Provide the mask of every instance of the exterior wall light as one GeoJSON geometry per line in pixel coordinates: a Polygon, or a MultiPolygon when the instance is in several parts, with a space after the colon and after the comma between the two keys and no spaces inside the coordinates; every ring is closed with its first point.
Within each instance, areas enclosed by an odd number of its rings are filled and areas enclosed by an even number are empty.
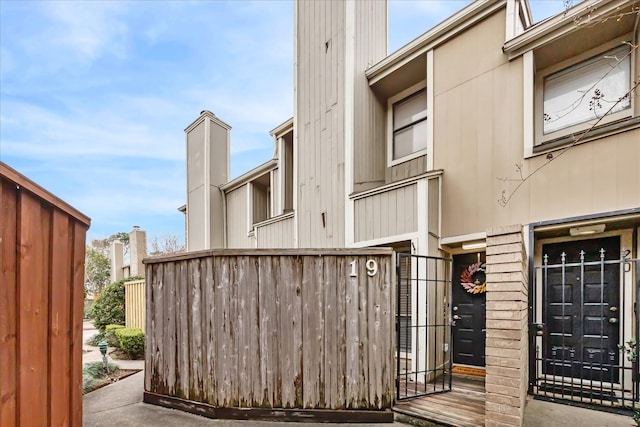
{"type": "Polygon", "coordinates": [[[570,236],[577,236],[593,234],[601,233],[605,231],[606,225],[604,224],[597,224],[593,225],[577,227],[573,227],[569,229],[570,236]]]}
{"type": "Polygon", "coordinates": [[[486,245],[486,241],[478,241],[474,242],[464,243],[462,245],[462,249],[465,250],[479,249],[486,248],[487,244],[486,245]]]}

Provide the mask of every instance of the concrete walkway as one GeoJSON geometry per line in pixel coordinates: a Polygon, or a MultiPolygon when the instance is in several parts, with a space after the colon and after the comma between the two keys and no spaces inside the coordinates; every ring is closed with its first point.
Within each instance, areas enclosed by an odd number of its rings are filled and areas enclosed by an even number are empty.
{"type": "MultiPolygon", "coordinates": [[[[338,426],[339,424],[294,423],[283,423],[256,421],[213,420],[184,412],[142,403],[142,395],[144,384],[144,372],[140,372],[115,383],[92,392],[84,396],[83,415],[83,427],[142,426],[184,427],[197,426],[264,426],[280,424],[303,427],[323,427],[338,426]]],[[[530,399],[525,412],[525,427],[635,427],[633,420],[629,417],[598,411],[530,399]]],[[[399,426],[403,424],[396,422],[392,424],[375,424],[372,426],[399,426]]],[[[367,426],[370,424],[340,424],[347,426],[367,426]]]]}
{"type": "Polygon", "coordinates": [[[634,427],[637,425],[630,416],[625,416],[602,411],[595,410],[538,400],[529,397],[525,410],[524,427],[549,427],[553,426],[582,427],[634,427]]]}
{"type": "MultiPolygon", "coordinates": [[[[142,397],[144,386],[144,370],[129,377],[85,395],[83,401],[83,426],[88,427],[139,426],[144,427],[161,426],[165,427],[216,426],[265,426],[282,424],[286,426],[313,427],[349,426],[358,427],[368,426],[371,424],[293,423],[284,423],[257,421],[213,420],[184,412],[142,403],[142,397]]],[[[631,417],[537,400],[529,398],[525,413],[524,427],[634,427],[635,425],[631,417]]],[[[89,346],[85,344],[82,348],[89,351],[83,355],[83,363],[101,361],[102,357],[97,347],[89,346]]],[[[123,369],[144,369],[144,361],[111,360],[123,369]]],[[[91,322],[84,322],[83,337],[84,341],[97,333],[91,322]]],[[[400,426],[404,424],[396,422],[392,424],[372,424],[372,426],[400,426]]],[[[434,425],[429,423],[419,423],[423,425],[434,425]]]]}
{"type": "MultiPolygon", "coordinates": [[[[370,426],[369,424],[297,423],[284,423],[257,421],[213,420],[184,412],[142,403],[142,394],[144,383],[144,372],[140,372],[120,381],[85,395],[83,403],[83,427],[92,427],[134,426],[149,427],[153,426],[174,427],[209,426],[263,426],[283,424],[287,426],[312,427],[328,427],[340,425],[358,427],[370,426]]],[[[400,423],[392,424],[375,424],[375,426],[400,426],[400,423]]]]}
{"type": "MultiPolygon", "coordinates": [[[[87,345],[85,342],[99,332],[98,331],[91,321],[85,320],[83,323],[83,364],[94,362],[102,362],[102,356],[98,347],[87,345]]],[[[115,360],[108,356],[108,361],[111,363],[115,363],[120,369],[144,369],[144,360],[115,360]]],[[[114,347],[109,347],[108,352],[112,351],[114,347]]]]}

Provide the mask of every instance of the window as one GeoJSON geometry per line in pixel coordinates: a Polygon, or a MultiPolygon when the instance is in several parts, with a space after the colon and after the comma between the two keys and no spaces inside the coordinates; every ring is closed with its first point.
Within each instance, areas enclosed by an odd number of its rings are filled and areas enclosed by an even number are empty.
{"type": "Polygon", "coordinates": [[[251,224],[250,229],[253,229],[253,225],[271,218],[271,178],[270,173],[267,173],[251,181],[251,224]]]}
{"type": "Polygon", "coordinates": [[[281,157],[282,159],[280,164],[283,182],[282,195],[282,213],[293,212],[293,167],[293,155],[294,151],[293,142],[293,131],[292,131],[283,136],[283,140],[281,157]]]}
{"type": "Polygon", "coordinates": [[[408,90],[389,100],[391,115],[391,142],[389,148],[389,153],[390,165],[392,165],[406,161],[426,153],[428,142],[427,103],[428,102],[426,90],[422,84],[422,89],[415,91],[415,87],[408,90]],[[413,89],[413,93],[406,94],[413,89]]]}
{"type": "Polygon", "coordinates": [[[629,46],[622,46],[601,53],[559,70],[555,66],[542,72],[538,82],[543,87],[542,104],[542,113],[539,119],[537,144],[540,144],[574,132],[588,129],[600,118],[608,114],[599,124],[607,124],[631,115],[631,101],[627,93],[630,88],[631,62],[629,46]]]}

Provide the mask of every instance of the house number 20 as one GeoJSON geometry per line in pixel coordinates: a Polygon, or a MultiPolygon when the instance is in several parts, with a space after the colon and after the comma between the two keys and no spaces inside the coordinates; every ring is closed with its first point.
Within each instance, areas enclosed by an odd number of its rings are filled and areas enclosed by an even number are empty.
{"type": "MultiPolygon", "coordinates": [[[[378,265],[376,261],[374,260],[367,260],[365,264],[368,276],[372,277],[376,275],[378,271],[378,265]]],[[[350,263],[351,269],[350,277],[357,277],[357,260],[354,260],[350,263]]]]}

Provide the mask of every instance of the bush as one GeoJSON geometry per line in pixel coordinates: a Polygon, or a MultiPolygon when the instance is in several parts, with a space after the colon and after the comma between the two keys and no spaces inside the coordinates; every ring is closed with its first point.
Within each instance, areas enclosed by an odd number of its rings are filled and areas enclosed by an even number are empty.
{"type": "Polygon", "coordinates": [[[117,365],[110,363],[107,364],[107,368],[106,371],[102,362],[91,362],[93,363],[88,363],[83,366],[82,374],[83,382],[83,392],[85,393],[93,389],[96,384],[100,380],[118,370],[119,369],[117,365]]]}
{"type": "Polygon", "coordinates": [[[120,344],[120,348],[133,357],[139,356],[144,353],[145,334],[140,328],[121,328],[114,330],[115,334],[118,339],[120,344]]]}
{"type": "Polygon", "coordinates": [[[101,341],[105,340],[105,334],[99,332],[86,340],[86,344],[92,346],[98,346],[101,341]]]}
{"type": "Polygon", "coordinates": [[[104,333],[107,325],[112,324],[124,325],[125,321],[125,282],[144,278],[139,277],[131,277],[114,282],[103,289],[98,298],[91,307],[91,316],[94,320],[94,326],[104,333]]]}
{"type": "Polygon", "coordinates": [[[124,325],[114,324],[108,324],[110,325],[106,325],[105,330],[105,335],[104,333],[105,340],[109,346],[116,347],[120,347],[119,341],[117,337],[115,335],[115,330],[117,329],[121,329],[125,327],[124,325]]]}

